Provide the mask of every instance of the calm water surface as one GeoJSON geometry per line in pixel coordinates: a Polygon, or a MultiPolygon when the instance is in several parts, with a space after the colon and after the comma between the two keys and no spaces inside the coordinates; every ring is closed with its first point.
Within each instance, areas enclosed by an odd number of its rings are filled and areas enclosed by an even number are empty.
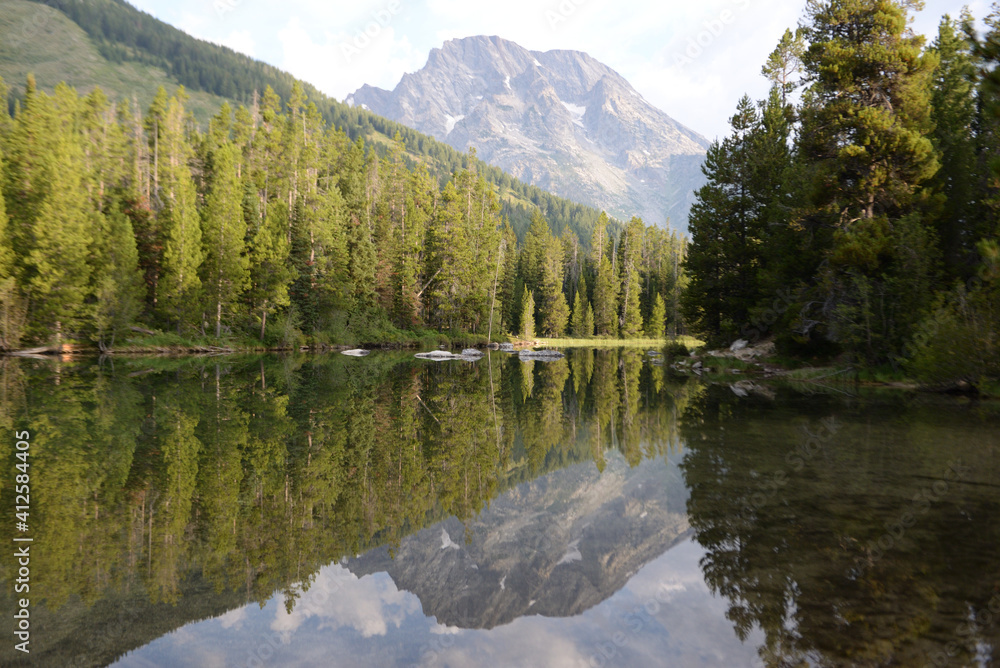
{"type": "Polygon", "coordinates": [[[0,513],[3,536],[31,535],[31,655],[13,650],[15,559],[0,557],[0,607],[7,639],[0,646],[0,665],[81,666],[904,666],[1000,666],[1000,408],[996,403],[818,385],[731,386],[674,376],[642,351],[575,350],[564,360],[543,364],[495,353],[479,362],[423,362],[406,353],[375,353],[363,360],[341,356],[110,360],[81,362],[0,360],[0,452],[9,475],[0,475],[0,507],[14,509],[14,430],[31,430],[31,531],[17,533],[12,512],[0,513]]]}

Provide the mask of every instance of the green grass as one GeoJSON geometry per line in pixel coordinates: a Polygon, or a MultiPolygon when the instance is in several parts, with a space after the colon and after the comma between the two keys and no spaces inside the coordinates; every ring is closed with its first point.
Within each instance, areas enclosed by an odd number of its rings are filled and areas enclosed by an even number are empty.
{"type": "Polygon", "coordinates": [[[383,322],[369,323],[359,331],[322,332],[310,337],[296,331],[291,338],[291,343],[283,344],[280,333],[271,330],[270,325],[264,342],[249,334],[235,334],[217,339],[211,336],[181,335],[168,331],[147,335],[135,334],[124,340],[117,341],[113,349],[114,353],[138,354],[152,352],[168,352],[180,354],[228,350],[234,352],[264,352],[278,350],[297,350],[301,347],[319,349],[329,346],[334,347],[397,348],[432,349],[442,346],[449,348],[484,346],[487,342],[485,336],[472,334],[441,332],[433,330],[399,330],[383,322]]]}
{"type": "Polygon", "coordinates": [[[741,371],[753,371],[759,369],[759,365],[752,361],[746,361],[733,357],[719,357],[710,355],[706,355],[703,359],[703,363],[707,366],[712,366],[727,369],[735,369],[741,371]]]}
{"type": "Polygon", "coordinates": [[[230,336],[219,339],[212,337],[188,337],[179,335],[173,332],[158,332],[153,335],[139,335],[131,336],[124,342],[118,341],[113,348],[114,353],[139,353],[151,351],[192,352],[220,349],[247,352],[267,350],[268,346],[251,337],[230,336]]]}
{"type": "MultiPolygon", "coordinates": [[[[34,73],[39,88],[51,92],[59,82],[66,82],[84,96],[95,87],[100,87],[111,101],[136,98],[143,111],[147,108],[160,84],[172,95],[179,84],[160,69],[138,63],[113,63],[104,58],[85,32],[63,13],[44,4],[19,0],[0,0],[0,74],[9,87],[23,91],[27,74],[34,73]]],[[[202,92],[188,90],[189,99],[185,106],[202,125],[216,112],[223,102],[223,98],[202,92]]]]}
{"type": "MultiPolygon", "coordinates": [[[[621,339],[597,337],[593,338],[570,338],[538,339],[539,344],[546,347],[565,348],[635,348],[660,349],[671,343],[672,339],[649,339],[645,338],[627,339],[621,339]]],[[[693,337],[683,336],[676,339],[691,349],[699,347],[704,344],[693,337]]]]}

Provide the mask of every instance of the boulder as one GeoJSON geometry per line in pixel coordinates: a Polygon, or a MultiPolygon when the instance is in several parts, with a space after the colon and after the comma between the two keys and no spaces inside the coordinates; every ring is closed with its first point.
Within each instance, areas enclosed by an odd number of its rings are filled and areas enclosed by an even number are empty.
{"type": "Polygon", "coordinates": [[[436,361],[446,361],[456,359],[460,359],[462,358],[447,351],[436,350],[429,352],[419,353],[414,356],[418,359],[436,361]]]}
{"type": "Polygon", "coordinates": [[[365,357],[369,355],[371,351],[362,349],[355,349],[351,350],[342,351],[342,354],[348,356],[360,358],[361,357],[365,357]]]}
{"type": "Polygon", "coordinates": [[[415,357],[418,359],[434,361],[447,361],[458,360],[474,362],[479,360],[484,356],[479,350],[467,349],[459,355],[454,354],[450,352],[438,350],[416,354],[415,357]]]}
{"type": "Polygon", "coordinates": [[[739,339],[730,346],[729,351],[735,353],[741,351],[749,346],[749,341],[741,339],[739,339]]]}
{"type": "Polygon", "coordinates": [[[559,351],[551,350],[526,350],[528,349],[520,351],[519,358],[523,361],[553,361],[565,358],[565,355],[559,351]]]}

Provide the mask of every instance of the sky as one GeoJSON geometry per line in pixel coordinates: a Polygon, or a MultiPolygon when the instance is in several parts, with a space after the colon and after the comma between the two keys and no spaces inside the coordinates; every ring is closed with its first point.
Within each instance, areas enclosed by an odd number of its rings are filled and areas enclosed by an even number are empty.
{"type": "Polygon", "coordinates": [[[704,581],[699,563],[706,551],[689,538],[643,566],[623,588],[591,609],[572,617],[525,616],[487,631],[445,626],[423,613],[420,598],[399,588],[386,572],[359,578],[338,563],[323,567],[289,614],[282,595],[276,595],[263,608],[254,602],[218,617],[188,624],[122,657],[112,668],[152,668],[156,666],[193,665],[215,668],[279,665],[294,668],[328,665],[335,656],[346,665],[411,665],[426,668],[481,665],[586,668],[622,665],[656,666],[671,656],[671,665],[763,666],[756,653],[764,641],[763,633],[755,628],[744,642],[740,641],[726,615],[729,599],[713,595],[704,581]]]}
{"type": "MultiPolygon", "coordinates": [[[[498,35],[532,50],[570,49],[584,51],[621,73],[647,100],[687,126],[711,139],[727,135],[728,121],[743,93],[757,99],[765,97],[768,85],[759,70],[786,28],[794,27],[802,15],[805,1],[741,0],[630,0],[627,4],[620,0],[508,0],[486,3],[463,0],[355,0],[349,3],[320,0],[287,0],[277,3],[261,0],[129,0],[139,8],[195,36],[224,45],[288,71],[341,101],[365,83],[391,90],[405,73],[416,71],[426,63],[429,52],[448,40],[481,34],[498,35]]],[[[926,0],[924,10],[915,15],[914,30],[933,38],[942,14],[957,16],[966,3],[978,20],[989,12],[991,0],[926,0]]]]}
{"type": "MultiPolygon", "coordinates": [[[[360,576],[351,571],[347,559],[322,567],[288,611],[283,594],[276,594],[263,606],[254,602],[211,619],[190,623],[122,657],[112,668],[145,668],[194,665],[215,668],[274,666],[304,668],[318,665],[443,666],[548,666],[560,668],[602,668],[621,665],[658,666],[668,657],[670,666],[759,666],[758,649],[765,641],[763,632],[756,628],[741,642],[726,614],[732,601],[712,593],[701,572],[706,550],[690,536],[666,547],[671,532],[667,530],[647,544],[664,546],[665,551],[643,564],[616,592],[575,615],[554,616],[557,604],[573,605],[577,600],[547,596],[549,616],[528,613],[490,629],[474,629],[482,620],[448,627],[432,616],[440,601],[423,601],[384,572],[360,576]]],[[[649,503],[676,503],[673,513],[684,506],[687,492],[679,465],[683,453],[647,460],[631,467],[620,452],[610,451],[603,472],[592,462],[580,463],[505,493],[484,512],[489,515],[526,512],[539,529],[554,521],[548,511],[536,512],[516,499],[532,497],[527,488],[537,485],[606,491],[598,480],[617,479],[609,485],[647,483],[666,486],[649,503]]],[[[427,547],[440,543],[440,550],[463,550],[463,524],[453,517],[403,540],[395,559],[428,559],[427,547]],[[417,541],[420,547],[408,550],[408,541],[417,541]]],[[[475,555],[493,553],[484,545],[436,562],[444,569],[476,567],[475,555]]],[[[530,549],[510,553],[514,560],[482,562],[486,569],[523,566],[522,559],[537,563],[530,549]]],[[[514,585],[513,594],[498,595],[516,610],[530,578],[514,585]]],[[[422,591],[447,590],[452,577],[414,587],[422,591]]],[[[581,541],[594,538],[586,532],[567,547],[593,555],[581,541]]],[[[424,571],[403,565],[410,584],[424,571]]],[[[476,529],[472,541],[495,541],[476,529]]],[[[460,616],[465,604],[447,610],[460,616]]],[[[569,536],[553,536],[554,547],[569,536]]],[[[488,517],[482,526],[491,527],[496,520],[488,517]]],[[[565,558],[556,568],[575,561],[565,558]]]]}

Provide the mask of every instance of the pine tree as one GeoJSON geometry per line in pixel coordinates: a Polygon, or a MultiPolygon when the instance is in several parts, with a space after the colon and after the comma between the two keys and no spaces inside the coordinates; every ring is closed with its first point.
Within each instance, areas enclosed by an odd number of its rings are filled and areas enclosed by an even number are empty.
{"type": "MultiPolygon", "coordinates": [[[[0,144],[0,350],[8,350],[16,348],[19,344],[24,325],[24,305],[14,273],[15,269],[15,258],[9,223],[4,202],[5,182],[5,169],[2,144],[0,144]]],[[[0,93],[4,92],[1,78],[0,80],[0,93]]],[[[6,110],[1,110],[0,115],[6,116],[6,110]]]]}
{"type": "Polygon", "coordinates": [[[835,230],[814,302],[824,304],[824,313],[813,320],[826,326],[825,335],[868,362],[884,361],[890,349],[899,347],[924,306],[929,295],[933,257],[928,223],[918,209],[923,194],[920,189],[939,169],[933,146],[928,137],[930,114],[930,81],[935,57],[921,54],[922,39],[907,32],[907,4],[890,0],[809,0],[807,34],[810,45],[803,59],[811,83],[802,116],[799,151],[811,168],[812,202],[816,223],[835,230]]]}
{"type": "Polygon", "coordinates": [[[350,273],[354,290],[353,296],[355,309],[360,313],[367,314],[371,312],[377,304],[376,284],[376,252],[370,228],[363,220],[354,219],[351,226],[350,245],[350,273]]]}
{"type": "Polygon", "coordinates": [[[595,328],[595,323],[594,312],[591,304],[588,300],[582,326],[582,330],[586,339],[592,336],[595,328]]]}
{"type": "Polygon", "coordinates": [[[646,333],[650,338],[657,339],[662,339],[664,335],[666,308],[662,296],[657,293],[649,320],[646,325],[646,333]]]}
{"type": "MultiPolygon", "coordinates": [[[[947,14],[940,23],[938,35],[930,49],[940,60],[934,76],[931,113],[934,128],[932,136],[942,167],[932,183],[943,198],[941,211],[938,216],[937,233],[949,274],[954,277],[968,277],[971,271],[972,260],[976,255],[974,246],[979,219],[975,206],[976,185],[978,168],[973,126],[976,120],[976,65],[971,46],[956,24],[947,14]]],[[[963,15],[962,23],[969,25],[973,21],[967,13],[963,15]]]]}
{"type": "Polygon", "coordinates": [[[596,333],[599,336],[616,336],[618,332],[618,294],[615,273],[607,251],[608,240],[607,231],[608,218],[603,213],[594,231],[591,243],[593,256],[592,260],[595,267],[595,278],[593,300],[592,304],[594,313],[596,333]]]}
{"type": "Polygon", "coordinates": [[[183,104],[187,96],[182,89],[169,102],[166,115],[160,128],[162,138],[159,143],[161,195],[164,207],[160,214],[161,226],[165,240],[163,258],[163,273],[161,281],[162,306],[169,320],[175,323],[178,331],[195,316],[200,286],[199,270],[203,259],[201,228],[197,207],[197,193],[189,165],[193,152],[186,136],[186,118],[183,104]]]}
{"type": "Polygon", "coordinates": [[[686,316],[699,332],[712,338],[732,338],[749,319],[749,312],[758,297],[761,238],[765,227],[755,181],[757,160],[755,135],[760,132],[760,118],[751,100],[744,95],[731,119],[732,134],[709,148],[703,168],[708,181],[699,191],[689,219],[691,242],[684,268],[691,276],[691,282],[683,297],[686,316]]]}
{"type": "Polygon", "coordinates": [[[542,256],[541,279],[541,284],[538,289],[539,293],[539,309],[542,332],[549,337],[556,338],[562,336],[565,332],[569,317],[569,309],[562,288],[563,280],[563,256],[562,245],[559,240],[550,235],[546,241],[546,245],[542,256]]]}
{"type": "Polygon", "coordinates": [[[1000,235],[1000,6],[994,5],[990,14],[985,20],[988,30],[981,40],[976,36],[974,26],[967,22],[964,27],[967,36],[972,43],[979,70],[979,84],[977,94],[977,104],[976,143],[979,154],[979,171],[982,175],[978,198],[979,202],[978,215],[982,222],[977,232],[995,237],[1000,235]]]}
{"type": "Polygon", "coordinates": [[[9,88],[1,76],[0,79],[0,100],[4,101],[0,106],[0,145],[8,139],[12,128],[13,122],[9,114],[7,101],[9,100],[9,88]]]}
{"type": "Polygon", "coordinates": [[[318,315],[317,326],[321,325],[332,316],[349,312],[353,306],[353,283],[351,279],[346,216],[346,207],[338,189],[334,187],[323,194],[314,230],[310,235],[311,242],[315,249],[315,254],[310,258],[309,273],[311,299],[318,315]]]}
{"type": "Polygon", "coordinates": [[[552,235],[547,223],[539,210],[535,209],[532,214],[530,227],[526,235],[521,255],[521,275],[529,289],[536,290],[542,285],[544,278],[543,274],[545,269],[546,256],[550,249],[550,243],[552,235]]]}
{"type": "Polygon", "coordinates": [[[0,145],[0,281],[12,277],[14,272],[14,251],[8,228],[8,220],[4,198],[6,170],[2,143],[0,145]]]}
{"type": "Polygon", "coordinates": [[[145,119],[145,128],[149,143],[148,149],[150,154],[150,158],[148,167],[150,173],[147,181],[150,185],[151,191],[147,194],[157,210],[162,207],[160,173],[160,147],[169,104],[168,94],[164,87],[160,86],[147,112],[145,119]]]}
{"type": "Polygon", "coordinates": [[[633,217],[626,228],[620,247],[621,286],[620,291],[620,298],[621,310],[619,317],[619,325],[621,336],[625,338],[632,338],[642,335],[643,325],[640,307],[641,288],[640,284],[639,267],[644,226],[640,219],[633,217]]]}
{"type": "Polygon", "coordinates": [[[211,187],[205,206],[203,239],[205,246],[205,262],[203,268],[203,281],[210,298],[210,312],[215,322],[215,337],[221,337],[223,314],[231,315],[240,295],[249,283],[249,259],[246,253],[245,242],[247,227],[243,217],[242,200],[243,187],[237,174],[237,148],[225,141],[213,154],[211,178],[211,187]]]}
{"type": "Polygon", "coordinates": [[[525,292],[521,307],[521,320],[522,324],[520,333],[522,340],[529,341],[534,340],[535,334],[535,302],[533,294],[530,290],[525,292]]]}
{"type": "Polygon", "coordinates": [[[464,229],[461,198],[453,183],[449,181],[444,187],[427,236],[427,263],[426,272],[430,284],[429,309],[439,327],[453,328],[460,316],[463,296],[463,283],[462,278],[464,242],[464,229]]]}
{"type": "Polygon", "coordinates": [[[799,86],[795,78],[801,69],[805,46],[802,28],[794,32],[787,28],[776,49],[771,53],[762,69],[762,73],[780,93],[783,104],[787,103],[789,95],[799,86]]]}
{"type": "Polygon", "coordinates": [[[290,304],[288,288],[293,277],[289,264],[289,245],[287,235],[288,211],[283,203],[275,202],[268,209],[263,223],[251,233],[250,254],[250,287],[247,294],[252,310],[261,315],[260,338],[264,342],[268,316],[290,304]]]}
{"type": "Polygon", "coordinates": [[[94,321],[99,348],[113,347],[117,336],[126,332],[141,310],[145,287],[138,264],[138,254],[133,227],[129,218],[123,213],[119,202],[114,200],[107,213],[99,216],[100,229],[95,238],[94,295],[96,299],[94,321]]]}
{"type": "Polygon", "coordinates": [[[12,178],[7,179],[9,201],[17,201],[20,205],[12,211],[14,252],[21,264],[16,274],[31,306],[29,325],[37,337],[43,338],[81,331],[87,320],[90,267],[87,261],[93,236],[96,213],[89,207],[84,182],[83,156],[74,121],[78,112],[78,100],[74,91],[65,85],[57,86],[53,99],[36,90],[33,79],[29,78],[24,107],[17,119],[12,140],[11,163],[12,178]]]}
{"type": "Polygon", "coordinates": [[[571,328],[574,336],[580,338],[588,338],[593,335],[593,312],[587,294],[587,287],[585,278],[581,272],[576,292],[572,314],[572,323],[571,328]],[[588,327],[586,316],[588,311],[590,312],[590,326],[588,327]]]}
{"type": "Polygon", "coordinates": [[[855,223],[905,213],[913,200],[912,186],[928,180],[938,169],[931,143],[923,133],[929,126],[929,79],[935,62],[921,55],[923,38],[907,34],[907,8],[893,0],[809,0],[807,34],[810,44],[803,59],[812,83],[809,103],[805,108],[802,149],[818,168],[817,178],[829,186],[817,195],[817,204],[837,217],[836,223],[848,231],[855,223]]]}
{"type": "Polygon", "coordinates": [[[507,251],[504,256],[503,266],[501,270],[501,285],[498,300],[501,305],[502,319],[499,330],[506,332],[514,332],[518,321],[517,316],[520,305],[518,298],[518,258],[517,237],[509,223],[505,221],[503,233],[507,251]]]}

